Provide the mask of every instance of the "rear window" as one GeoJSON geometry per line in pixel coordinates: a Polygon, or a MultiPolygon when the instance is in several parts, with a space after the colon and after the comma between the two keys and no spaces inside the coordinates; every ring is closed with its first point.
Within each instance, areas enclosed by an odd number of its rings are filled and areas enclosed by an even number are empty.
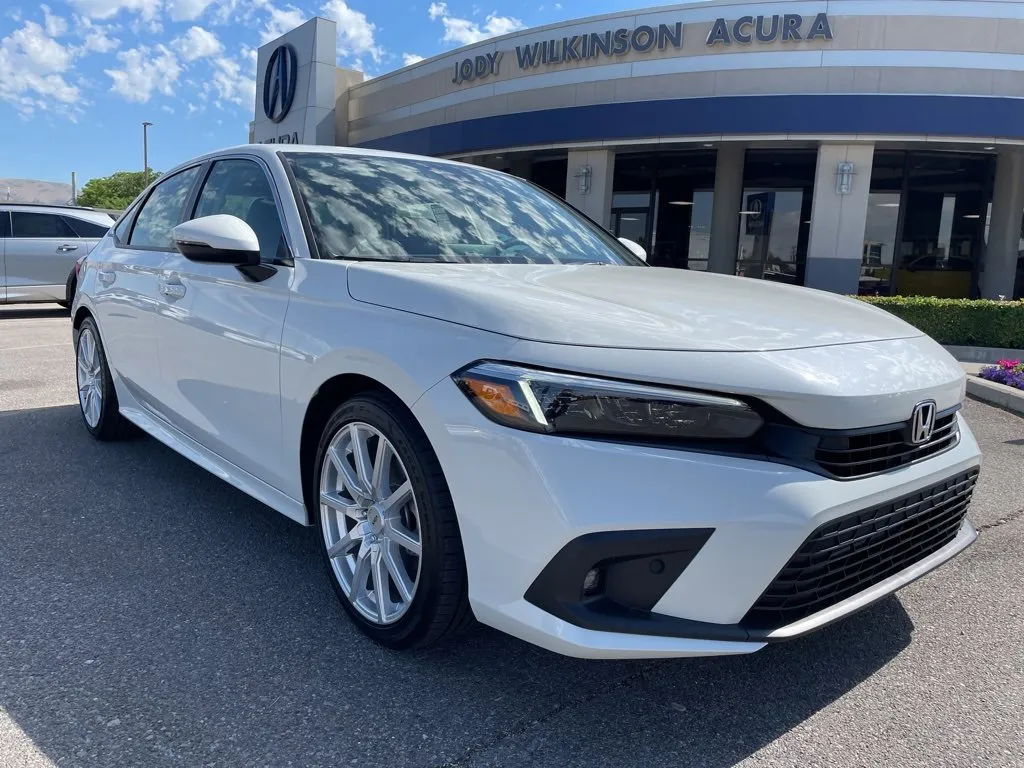
{"type": "Polygon", "coordinates": [[[79,237],[97,239],[103,237],[109,229],[109,225],[105,226],[93,222],[71,217],[64,217],[66,223],[77,233],[79,237]]]}

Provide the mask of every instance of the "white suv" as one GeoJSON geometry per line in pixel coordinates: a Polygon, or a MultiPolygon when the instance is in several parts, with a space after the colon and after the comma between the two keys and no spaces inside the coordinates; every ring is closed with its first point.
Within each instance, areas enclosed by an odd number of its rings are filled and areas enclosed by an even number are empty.
{"type": "Polygon", "coordinates": [[[57,302],[66,306],[73,297],[70,276],[79,257],[89,253],[114,223],[113,218],[107,213],[81,207],[10,203],[0,203],[0,303],[57,302]]]}
{"type": "Polygon", "coordinates": [[[965,515],[981,457],[960,411],[965,394],[965,372],[934,340],[882,310],[832,294],[744,278],[653,267],[567,204],[523,180],[470,165],[405,155],[325,147],[246,146],[200,157],[166,174],[145,193],[85,261],[73,313],[80,405],[87,430],[99,439],[115,438],[130,422],[193,461],[301,524],[316,528],[327,573],[346,611],[365,634],[394,649],[433,644],[465,624],[471,617],[560,653],[593,658],[741,654],[819,628],[888,594],[966,549],[977,535],[965,515]]]}

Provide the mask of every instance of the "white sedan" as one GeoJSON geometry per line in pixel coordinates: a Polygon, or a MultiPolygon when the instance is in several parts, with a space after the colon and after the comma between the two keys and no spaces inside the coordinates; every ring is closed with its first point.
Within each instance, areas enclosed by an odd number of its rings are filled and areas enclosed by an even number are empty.
{"type": "Polygon", "coordinates": [[[84,263],[73,313],[80,404],[86,428],[98,439],[116,438],[132,424],[284,515],[318,530],[327,572],[345,610],[363,633],[394,649],[442,641],[474,618],[545,648],[581,657],[655,657],[744,653],[814,630],[872,603],[955,556],[977,537],[965,513],[979,469],[979,448],[959,413],[965,394],[964,371],[936,342],[886,312],[840,296],[744,278],[649,267],[635,244],[620,242],[558,199],[520,179],[469,165],[412,156],[324,147],[247,146],[209,154],[170,171],[140,196],[84,263]]]}

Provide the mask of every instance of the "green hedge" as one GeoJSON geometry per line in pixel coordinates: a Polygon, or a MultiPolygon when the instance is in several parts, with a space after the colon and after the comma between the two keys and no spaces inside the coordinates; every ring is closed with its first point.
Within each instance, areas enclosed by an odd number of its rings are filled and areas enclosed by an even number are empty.
{"type": "Polygon", "coordinates": [[[860,299],[890,312],[918,328],[942,344],[1019,349],[1024,348],[1024,300],[1016,301],[975,300],[909,296],[881,297],[860,297],[860,299]]]}

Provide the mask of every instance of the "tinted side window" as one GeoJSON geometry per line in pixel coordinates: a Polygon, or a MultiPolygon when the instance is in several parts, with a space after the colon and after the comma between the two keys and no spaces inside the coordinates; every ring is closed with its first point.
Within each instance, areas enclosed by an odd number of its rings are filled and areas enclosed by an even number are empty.
{"type": "Polygon", "coordinates": [[[130,237],[129,244],[133,246],[152,247],[171,249],[173,245],[171,231],[181,220],[183,207],[193,183],[199,171],[198,166],[181,172],[162,181],[154,188],[139,213],[130,237]]]}
{"type": "Polygon", "coordinates": [[[263,169],[254,162],[246,160],[223,160],[215,163],[202,189],[195,214],[195,218],[219,214],[232,215],[246,221],[256,234],[260,245],[261,261],[268,262],[275,260],[282,238],[282,225],[273,193],[263,169]]]}
{"type": "Polygon", "coordinates": [[[69,217],[65,217],[65,222],[77,233],[79,237],[88,238],[102,238],[110,228],[90,221],[69,217]]]}
{"type": "Polygon", "coordinates": [[[0,211],[0,238],[5,238],[10,237],[10,214],[6,211],[0,211]]]}
{"type": "Polygon", "coordinates": [[[115,227],[115,235],[119,243],[125,243],[127,239],[128,230],[137,210],[134,208],[124,214],[115,227]]]}
{"type": "Polygon", "coordinates": [[[58,215],[15,211],[11,213],[14,238],[76,238],[77,234],[58,215]]]}

